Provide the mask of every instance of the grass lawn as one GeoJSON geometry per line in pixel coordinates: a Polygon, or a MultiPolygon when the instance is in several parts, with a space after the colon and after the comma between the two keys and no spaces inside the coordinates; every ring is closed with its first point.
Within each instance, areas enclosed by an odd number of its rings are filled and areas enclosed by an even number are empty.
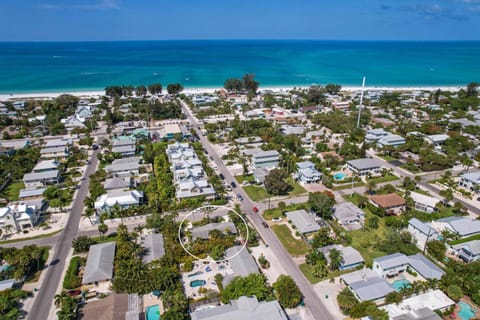
{"type": "Polygon", "coordinates": [[[289,228],[287,225],[275,225],[271,227],[274,232],[289,254],[295,257],[297,256],[301,256],[305,254],[310,250],[306,243],[302,240],[298,240],[293,237],[289,228]]]}
{"type": "Polygon", "coordinates": [[[248,185],[250,186],[246,186],[242,187],[243,189],[247,194],[251,200],[256,201],[260,201],[268,198],[269,195],[265,188],[260,186],[248,185]]]}
{"type": "Polygon", "coordinates": [[[448,244],[453,245],[454,245],[470,241],[476,240],[480,240],[480,234],[476,234],[478,235],[475,235],[461,239],[450,241],[449,240],[448,244]]]}
{"type": "Polygon", "coordinates": [[[249,182],[255,182],[255,179],[253,175],[239,175],[234,177],[240,184],[244,182],[244,181],[249,182]]]}
{"type": "Polygon", "coordinates": [[[362,268],[363,267],[356,268],[358,269],[354,269],[342,270],[344,271],[337,270],[332,272],[330,271],[327,276],[323,278],[319,278],[314,275],[313,272],[313,266],[305,263],[304,263],[299,266],[299,267],[305,276],[310,282],[310,283],[315,284],[323,280],[328,279],[334,277],[334,278],[346,273],[352,272],[353,270],[357,270],[362,268]]]}
{"type": "Polygon", "coordinates": [[[369,182],[373,182],[377,184],[387,182],[394,181],[399,179],[398,177],[392,174],[387,174],[386,176],[374,178],[368,180],[369,182]]]}
{"type": "MultiPolygon", "coordinates": [[[[338,191],[339,190],[343,190],[348,189],[352,187],[351,183],[350,183],[342,185],[334,186],[330,189],[338,191]]],[[[362,186],[364,186],[364,183],[362,182],[357,182],[353,184],[353,186],[354,188],[362,186]]]]}
{"type": "Polygon", "coordinates": [[[111,234],[100,237],[101,236],[96,237],[92,237],[92,238],[97,244],[102,243],[110,242],[112,241],[116,241],[117,239],[117,234],[115,233],[111,233],[111,234]]]}
{"type": "MultiPolygon", "coordinates": [[[[269,210],[266,210],[263,214],[264,219],[266,220],[270,220],[274,218],[282,217],[282,213],[280,209],[276,208],[273,208],[269,210]]],[[[289,205],[286,206],[284,211],[288,212],[289,211],[304,209],[308,211],[310,208],[308,204],[309,203],[301,203],[297,204],[293,204],[289,205]]]]}
{"type": "Polygon", "coordinates": [[[3,192],[3,193],[8,200],[11,201],[17,201],[19,198],[19,193],[22,188],[23,190],[25,186],[23,182],[21,181],[18,182],[10,183],[7,187],[3,192]]]}
{"type": "Polygon", "coordinates": [[[288,193],[291,195],[298,195],[307,193],[307,192],[301,185],[294,181],[295,180],[291,177],[288,177],[286,180],[289,185],[293,187],[293,190],[288,193]]]}
{"type": "Polygon", "coordinates": [[[387,161],[394,161],[399,159],[386,155],[381,155],[380,157],[387,161]]]}

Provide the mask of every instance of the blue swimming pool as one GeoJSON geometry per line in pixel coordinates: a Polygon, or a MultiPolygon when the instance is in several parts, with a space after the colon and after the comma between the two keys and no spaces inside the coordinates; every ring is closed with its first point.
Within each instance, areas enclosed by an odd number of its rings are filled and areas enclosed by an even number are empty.
{"type": "Polygon", "coordinates": [[[160,314],[159,307],[158,305],[154,305],[146,308],[146,320],[160,320],[160,314]]]}
{"type": "Polygon", "coordinates": [[[395,280],[392,285],[396,291],[400,291],[403,288],[407,288],[411,286],[411,284],[408,280],[404,279],[398,279],[400,280],[395,280]]]}
{"type": "Polygon", "coordinates": [[[206,282],[205,280],[194,280],[190,282],[190,285],[192,288],[197,287],[203,286],[207,283],[206,282]]]}
{"type": "Polygon", "coordinates": [[[334,174],[333,177],[334,179],[338,181],[343,180],[346,176],[346,174],[342,172],[338,172],[334,174]]]}
{"type": "Polygon", "coordinates": [[[475,317],[476,312],[475,311],[470,304],[467,303],[463,301],[460,301],[458,304],[460,308],[460,311],[456,314],[463,320],[467,320],[474,319],[475,317]]]}

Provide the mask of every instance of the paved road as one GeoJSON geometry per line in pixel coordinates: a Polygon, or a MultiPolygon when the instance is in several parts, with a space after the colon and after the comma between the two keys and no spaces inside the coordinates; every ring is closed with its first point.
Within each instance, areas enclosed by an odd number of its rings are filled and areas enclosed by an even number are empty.
{"type": "MultiPolygon", "coordinates": [[[[91,157],[91,162],[86,169],[85,180],[83,180],[72,205],[72,209],[65,228],[58,236],[55,236],[56,242],[53,255],[52,262],[46,271],[46,275],[43,281],[38,295],[28,315],[27,319],[48,319],[50,310],[59,284],[62,276],[68,254],[71,248],[72,240],[76,237],[78,230],[80,221],[84,206],[83,202],[88,193],[89,176],[95,172],[98,163],[97,156],[99,150],[95,150],[91,157]]],[[[42,239],[38,239],[35,244],[39,244],[42,239]]]]}
{"type": "Polygon", "coordinates": [[[212,157],[220,172],[224,175],[227,182],[235,181],[237,186],[234,190],[235,193],[240,193],[244,199],[241,203],[241,208],[260,235],[268,245],[280,262],[286,273],[294,279],[302,293],[306,305],[315,319],[329,320],[334,318],[323,304],[311,285],[301,272],[291,257],[271,230],[262,226],[263,218],[258,214],[253,214],[253,207],[260,205],[252,202],[248,196],[239,185],[224,164],[212,146],[200,131],[200,127],[193,117],[186,105],[182,102],[182,109],[191,123],[193,128],[197,133],[204,148],[208,151],[208,155],[212,157]]]}

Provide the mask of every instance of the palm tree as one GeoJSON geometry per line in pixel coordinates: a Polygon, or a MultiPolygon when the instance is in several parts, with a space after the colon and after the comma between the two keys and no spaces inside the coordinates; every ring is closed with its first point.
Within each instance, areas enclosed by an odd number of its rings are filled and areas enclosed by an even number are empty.
{"type": "Polygon", "coordinates": [[[371,194],[375,193],[375,190],[377,186],[376,182],[373,180],[369,180],[367,183],[367,190],[369,194],[371,194]]]}
{"type": "Polygon", "coordinates": [[[144,224],[139,224],[141,225],[136,225],[138,226],[134,227],[134,231],[141,235],[143,231],[146,227],[144,224]]]}
{"type": "Polygon", "coordinates": [[[40,269],[39,262],[40,264],[40,259],[42,256],[42,251],[38,248],[37,248],[31,253],[31,257],[36,260],[37,264],[37,271],[41,270],[40,269]]]}
{"type": "Polygon", "coordinates": [[[344,260],[343,261],[343,256],[342,252],[336,249],[331,249],[329,252],[330,265],[330,269],[333,271],[339,269],[339,268],[342,264],[344,260]]]}
{"type": "Polygon", "coordinates": [[[66,291],[62,291],[60,294],[56,294],[54,300],[54,302],[57,307],[61,305],[68,295],[66,291]]]}
{"type": "Polygon", "coordinates": [[[102,239],[103,237],[106,233],[108,230],[108,226],[104,223],[102,221],[102,223],[98,225],[98,230],[101,235],[102,239]]]}
{"type": "Polygon", "coordinates": [[[323,279],[323,278],[327,277],[328,273],[328,269],[326,264],[320,262],[313,265],[313,267],[312,272],[315,277],[323,279]]]}
{"type": "Polygon", "coordinates": [[[93,224],[92,219],[92,218],[95,214],[95,210],[92,207],[88,206],[87,206],[85,210],[83,215],[88,218],[91,224],[93,224]]]}
{"type": "Polygon", "coordinates": [[[357,299],[355,297],[352,292],[348,288],[344,288],[337,296],[337,302],[339,306],[342,310],[348,310],[358,303],[357,299]]]}

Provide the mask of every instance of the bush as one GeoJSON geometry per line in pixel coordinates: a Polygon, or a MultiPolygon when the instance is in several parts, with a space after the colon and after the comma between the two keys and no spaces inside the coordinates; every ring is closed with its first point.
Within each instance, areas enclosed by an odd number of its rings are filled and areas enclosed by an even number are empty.
{"type": "Polygon", "coordinates": [[[452,284],[447,287],[447,294],[451,299],[455,301],[459,301],[463,296],[464,295],[462,290],[459,286],[452,284]]]}
{"type": "Polygon", "coordinates": [[[66,289],[73,289],[79,287],[81,284],[81,279],[78,275],[79,270],[81,266],[85,263],[85,259],[77,256],[76,256],[71,259],[71,260],[64,279],[63,284],[63,288],[66,289]]]}

